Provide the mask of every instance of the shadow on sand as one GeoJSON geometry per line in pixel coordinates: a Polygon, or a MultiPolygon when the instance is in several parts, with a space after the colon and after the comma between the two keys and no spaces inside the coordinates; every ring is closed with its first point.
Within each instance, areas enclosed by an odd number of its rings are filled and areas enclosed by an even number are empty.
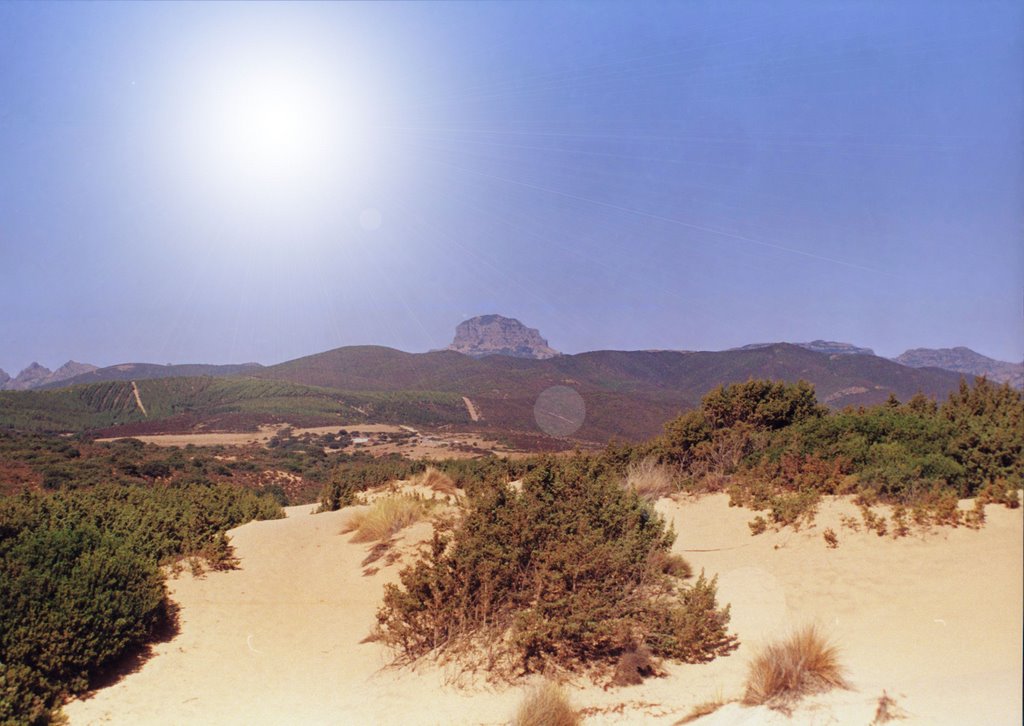
{"type": "Polygon", "coordinates": [[[76,696],[77,700],[89,700],[99,691],[117,683],[125,677],[140,670],[155,654],[154,646],[172,641],[180,632],[179,605],[165,598],[165,609],[159,623],[146,643],[130,650],[97,672],[91,679],[89,690],[76,696]]]}

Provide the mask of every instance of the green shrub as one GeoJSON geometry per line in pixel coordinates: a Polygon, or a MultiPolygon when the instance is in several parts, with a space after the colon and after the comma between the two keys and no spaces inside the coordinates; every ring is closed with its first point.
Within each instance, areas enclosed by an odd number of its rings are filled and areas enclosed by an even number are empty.
{"type": "MultiPolygon", "coordinates": [[[[812,518],[819,495],[855,493],[863,500],[910,508],[919,524],[955,525],[963,521],[954,500],[975,495],[1013,507],[1019,504],[1018,490],[1024,485],[1024,395],[1006,385],[997,387],[980,378],[973,387],[965,384],[940,407],[920,394],[903,405],[893,397],[883,405],[827,413],[813,402],[813,388],[806,384],[789,385],[781,382],[755,381],[714,389],[703,398],[700,408],[669,422],[655,448],[662,460],[681,464],[687,490],[714,491],[726,481],[732,504],[769,511],[773,524],[798,526],[812,518]]],[[[873,519],[869,526],[885,534],[885,520],[873,519]]],[[[969,523],[979,527],[984,517],[971,513],[969,523]]],[[[618,460],[627,460],[628,451],[613,451],[618,460]]]]}
{"type": "Polygon", "coordinates": [[[320,505],[316,512],[325,512],[336,511],[342,508],[350,506],[356,503],[355,496],[356,492],[352,486],[339,480],[335,480],[323,486],[320,495],[320,505]]]}
{"type": "Polygon", "coordinates": [[[153,633],[167,623],[168,611],[160,565],[190,555],[206,557],[214,567],[230,564],[231,554],[224,530],[252,519],[283,516],[276,503],[245,490],[223,486],[188,485],[168,487],[102,485],[94,488],[64,489],[53,496],[27,493],[0,499],[0,643],[0,663],[4,665],[0,682],[0,723],[44,723],[63,695],[85,690],[96,673],[149,640],[153,633]]]}
{"type": "Polygon", "coordinates": [[[465,646],[486,642],[490,668],[499,675],[543,670],[549,666],[577,669],[596,663],[611,664],[624,652],[643,643],[656,655],[697,663],[731,651],[736,641],[725,632],[729,611],[716,608],[715,581],[701,577],[690,587],[664,572],[664,558],[675,536],[636,493],[622,488],[615,474],[589,458],[560,461],[546,460],[524,479],[521,493],[499,484],[470,497],[469,508],[460,525],[451,534],[436,532],[431,554],[401,573],[401,586],[389,585],[378,618],[377,636],[410,659],[441,648],[456,657],[470,652],[465,646]]]}
{"type": "MultiPolygon", "coordinates": [[[[17,688],[29,689],[18,708],[36,709],[38,705],[52,706],[64,688],[74,693],[86,689],[91,674],[111,662],[131,647],[141,644],[165,616],[163,580],[154,562],[133,552],[129,546],[101,533],[89,523],[50,524],[23,531],[4,544],[0,576],[0,612],[6,613],[0,626],[0,661],[19,666],[11,675],[17,688]]],[[[13,704],[0,718],[5,723],[28,715],[15,712],[13,704]]]]}
{"type": "Polygon", "coordinates": [[[717,429],[730,427],[737,423],[747,423],[755,428],[777,430],[808,419],[819,418],[827,413],[827,409],[818,405],[813,385],[804,381],[792,385],[781,381],[751,380],[744,383],[720,386],[705,394],[701,402],[701,412],[705,420],[717,429]]]}

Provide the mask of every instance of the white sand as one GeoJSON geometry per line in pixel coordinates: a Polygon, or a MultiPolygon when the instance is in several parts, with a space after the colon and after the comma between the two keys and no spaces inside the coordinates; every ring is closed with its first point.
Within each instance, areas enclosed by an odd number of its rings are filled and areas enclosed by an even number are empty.
{"type": "MultiPolygon", "coordinates": [[[[906,724],[1021,724],[1022,562],[1024,542],[1021,511],[989,506],[984,530],[941,529],[930,535],[897,540],[840,529],[838,515],[857,511],[845,501],[828,502],[813,529],[750,536],[751,511],[727,507],[727,497],[717,495],[680,505],[663,499],[659,506],[680,533],[676,545],[696,568],[719,574],[719,600],[732,603],[732,628],[744,643],[734,654],[705,665],[670,665],[668,676],[633,687],[606,690],[583,682],[569,689],[575,706],[587,709],[587,723],[674,723],[700,701],[740,696],[747,661],[757,644],[786,633],[793,626],[816,621],[839,646],[855,690],[811,698],[790,720],[766,709],[729,704],[698,724],[869,724],[884,688],[907,714],[906,724]],[[829,525],[839,534],[839,548],[827,549],[820,532],[829,525]]],[[[231,533],[242,569],[194,579],[185,574],[169,585],[182,611],[181,634],[154,648],[154,657],[121,681],[65,708],[72,724],[496,724],[508,721],[523,689],[456,688],[437,667],[422,666],[415,670],[387,668],[388,654],[380,645],[359,642],[371,629],[385,582],[395,581],[400,562],[364,577],[361,562],[370,547],[348,543],[350,535],[340,535],[346,511],[310,516],[311,507],[295,507],[285,520],[247,524],[231,533]]],[[[418,524],[403,535],[400,548],[408,562],[415,544],[429,538],[429,524],[418,524]]]]}

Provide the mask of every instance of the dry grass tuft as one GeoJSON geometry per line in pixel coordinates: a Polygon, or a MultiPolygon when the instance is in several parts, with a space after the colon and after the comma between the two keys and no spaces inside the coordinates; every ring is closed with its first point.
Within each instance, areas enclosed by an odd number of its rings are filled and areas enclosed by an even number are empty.
{"type": "Polygon", "coordinates": [[[721,697],[717,698],[697,704],[681,719],[674,724],[674,726],[680,726],[694,721],[705,716],[712,714],[730,701],[721,697]]]}
{"type": "Polygon", "coordinates": [[[642,497],[650,501],[655,501],[674,492],[677,488],[671,471],[667,466],[658,463],[654,457],[649,457],[629,465],[626,475],[626,485],[634,490],[642,497]]]}
{"type": "Polygon", "coordinates": [[[427,503],[419,498],[407,495],[397,495],[378,499],[366,510],[354,513],[349,520],[343,532],[356,531],[351,542],[383,542],[399,531],[424,518],[428,509],[427,503]]]}
{"type": "Polygon", "coordinates": [[[784,709],[790,704],[806,695],[822,692],[836,688],[849,688],[838,658],[838,648],[832,646],[813,624],[795,632],[787,638],[767,646],[754,659],[750,665],[743,702],[748,705],[767,705],[771,707],[784,709]]]}
{"type": "Polygon", "coordinates": [[[427,467],[424,471],[411,478],[410,483],[428,488],[443,494],[454,495],[457,493],[457,488],[452,479],[448,475],[433,467],[427,467]]]}
{"type": "Polygon", "coordinates": [[[531,690],[520,704],[512,721],[512,726],[578,726],[581,722],[579,715],[572,707],[563,690],[556,684],[546,681],[531,690]]]}

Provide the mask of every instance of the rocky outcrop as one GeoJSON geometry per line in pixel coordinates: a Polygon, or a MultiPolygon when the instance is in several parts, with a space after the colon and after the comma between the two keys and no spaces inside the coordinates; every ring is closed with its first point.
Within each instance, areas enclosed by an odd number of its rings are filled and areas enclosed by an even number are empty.
{"type": "Polygon", "coordinates": [[[52,375],[52,371],[36,362],[32,362],[29,366],[24,369],[15,377],[4,384],[4,390],[27,390],[38,386],[44,384],[50,375],[52,375]]]}
{"type": "Polygon", "coordinates": [[[900,364],[914,368],[933,367],[978,376],[986,376],[989,380],[1001,383],[1009,382],[1013,386],[1019,389],[1024,389],[1024,363],[1011,363],[990,358],[963,346],[953,348],[935,349],[920,348],[908,350],[894,359],[900,364]]]}
{"type": "Polygon", "coordinates": [[[46,383],[49,384],[56,383],[70,379],[83,374],[98,370],[98,367],[93,365],[70,360],[52,373],[46,383]]]}
{"type": "Polygon", "coordinates": [[[526,327],[519,320],[491,314],[472,318],[461,323],[457,326],[454,340],[448,349],[474,357],[481,357],[489,355],[502,355],[522,358],[545,359],[561,355],[549,345],[536,329],[526,327]]]}
{"type": "Polygon", "coordinates": [[[70,379],[76,376],[97,370],[96,366],[76,362],[71,359],[54,372],[36,362],[34,362],[12,379],[0,370],[0,390],[29,390],[70,379]]]}

